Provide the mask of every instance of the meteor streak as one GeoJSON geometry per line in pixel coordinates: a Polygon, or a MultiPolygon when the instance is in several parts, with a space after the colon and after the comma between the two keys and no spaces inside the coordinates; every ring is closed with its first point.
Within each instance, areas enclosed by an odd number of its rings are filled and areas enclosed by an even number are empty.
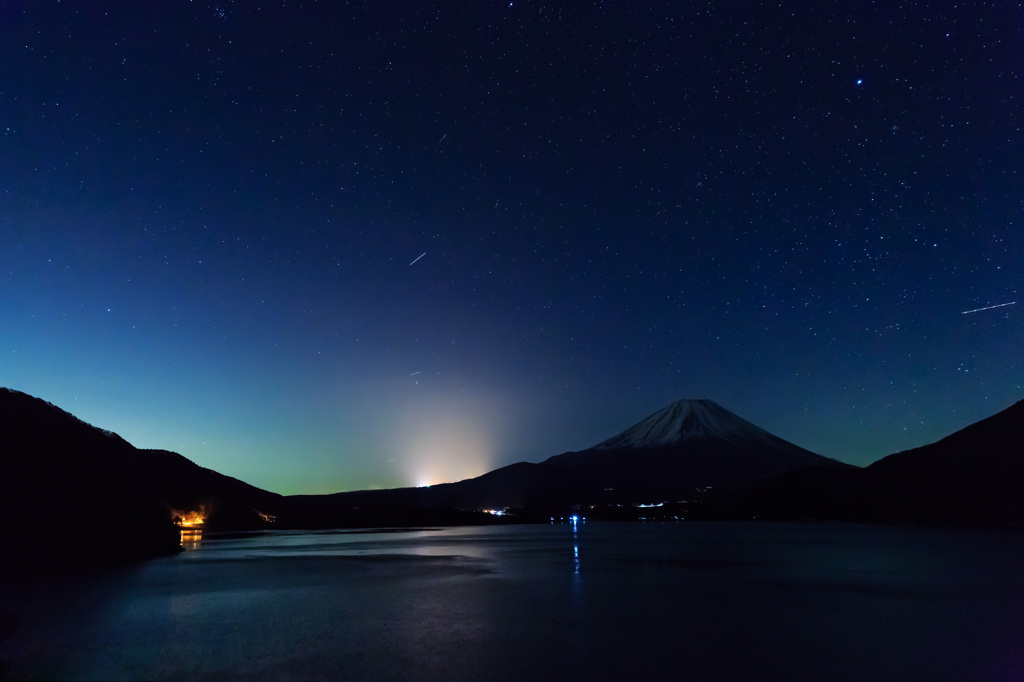
{"type": "Polygon", "coordinates": [[[426,255],[426,252],[423,253],[412,261],[409,265],[412,265],[424,256],[426,255]]]}
{"type": "Polygon", "coordinates": [[[998,308],[1015,304],[1017,302],[1010,302],[1006,303],[1000,304],[964,311],[960,314],[967,314],[991,309],[998,308]]]}

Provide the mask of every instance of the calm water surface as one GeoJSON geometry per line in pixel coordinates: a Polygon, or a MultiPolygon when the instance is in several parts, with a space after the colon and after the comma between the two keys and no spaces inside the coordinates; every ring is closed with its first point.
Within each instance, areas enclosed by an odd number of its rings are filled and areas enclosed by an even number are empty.
{"type": "Polygon", "coordinates": [[[16,675],[27,679],[506,680],[1009,680],[1024,681],[1024,533],[1019,531],[771,524],[581,524],[464,528],[386,533],[287,532],[239,537],[206,536],[183,554],[102,575],[0,586],[0,608],[20,614],[21,628],[0,645],[0,657],[16,675]]]}

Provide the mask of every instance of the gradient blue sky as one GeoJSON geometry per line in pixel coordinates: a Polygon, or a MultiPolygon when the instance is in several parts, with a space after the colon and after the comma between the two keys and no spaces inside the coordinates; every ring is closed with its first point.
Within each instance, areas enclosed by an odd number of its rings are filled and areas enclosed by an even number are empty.
{"type": "Polygon", "coordinates": [[[1017,301],[1024,271],[1023,9],[1005,2],[824,3],[668,2],[273,2],[157,0],[141,3],[6,0],[0,14],[0,384],[42,397],[141,446],[174,449],[200,464],[284,494],[438,483],[593,445],[675,399],[706,397],[802,447],[858,465],[932,441],[1024,398],[1024,303],[963,315],[964,310],[1017,301]]]}

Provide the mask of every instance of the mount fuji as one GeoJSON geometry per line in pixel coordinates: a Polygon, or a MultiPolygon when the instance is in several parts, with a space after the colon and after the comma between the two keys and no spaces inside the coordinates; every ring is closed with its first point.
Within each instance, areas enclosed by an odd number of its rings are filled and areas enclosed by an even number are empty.
{"type": "Polygon", "coordinates": [[[744,444],[754,447],[764,447],[785,450],[795,449],[805,453],[809,452],[777,437],[732,413],[711,400],[701,399],[697,400],[680,400],[659,410],[623,432],[598,444],[590,449],[603,450],[630,448],[646,448],[668,446],[685,441],[695,441],[703,439],[715,439],[737,445],[744,444]]]}
{"type": "Polygon", "coordinates": [[[569,471],[591,498],[604,502],[682,499],[692,495],[693,491],[721,490],[745,486],[794,468],[812,465],[847,468],[845,464],[816,454],[782,439],[738,416],[710,400],[681,400],[664,407],[619,434],[583,451],[566,453],[548,459],[543,463],[569,471]]]}

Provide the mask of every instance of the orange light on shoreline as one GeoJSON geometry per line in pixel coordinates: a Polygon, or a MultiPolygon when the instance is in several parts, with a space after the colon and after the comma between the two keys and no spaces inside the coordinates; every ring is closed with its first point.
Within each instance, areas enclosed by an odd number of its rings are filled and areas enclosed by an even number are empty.
{"type": "Polygon", "coordinates": [[[175,511],[172,517],[175,524],[183,528],[191,528],[204,526],[205,516],[202,511],[194,512],[181,512],[175,511]]]}

